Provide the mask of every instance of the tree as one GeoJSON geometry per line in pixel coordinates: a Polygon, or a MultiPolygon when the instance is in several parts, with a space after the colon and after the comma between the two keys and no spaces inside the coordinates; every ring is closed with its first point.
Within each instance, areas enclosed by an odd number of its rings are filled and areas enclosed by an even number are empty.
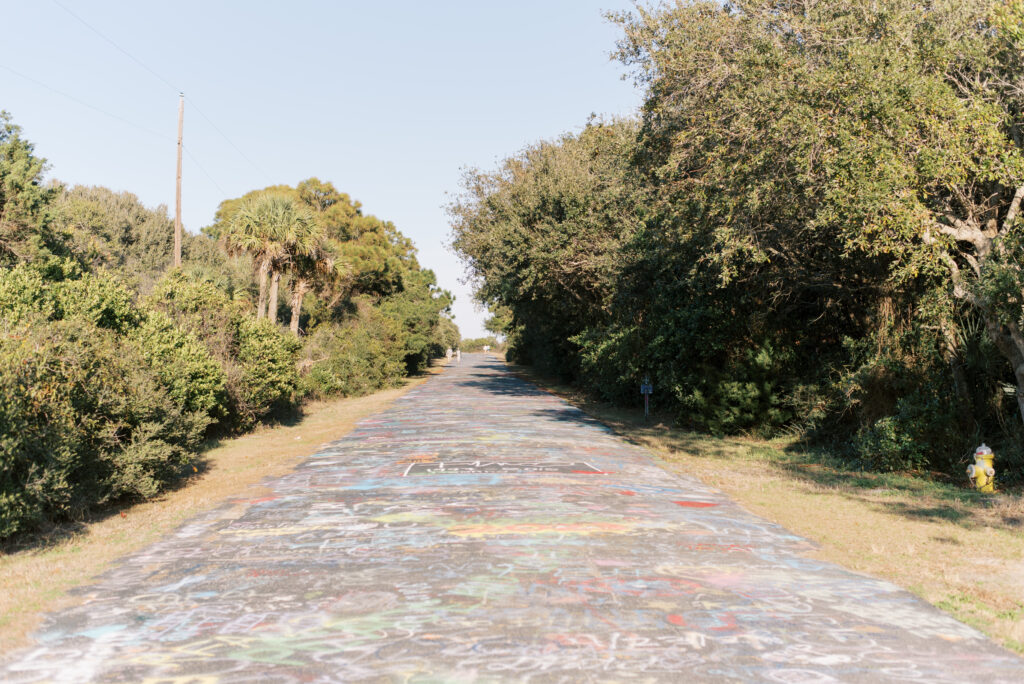
{"type": "Polygon", "coordinates": [[[858,458],[892,467],[946,466],[959,458],[972,429],[1005,429],[999,384],[1014,375],[1020,412],[1024,418],[1024,221],[1024,105],[1024,1],[985,0],[779,2],[775,0],[679,0],[614,16],[624,31],[617,55],[634,73],[646,96],[639,123],[589,124],[580,134],[531,146],[490,172],[469,171],[462,195],[451,207],[454,247],[468,263],[479,299],[496,311],[507,306],[510,355],[580,379],[610,399],[632,398],[643,375],[653,375],[682,422],[721,431],[771,431],[786,426],[853,445],[858,458]]]}
{"type": "Polygon", "coordinates": [[[287,269],[291,276],[291,314],[290,329],[298,337],[303,297],[318,283],[330,280],[336,270],[336,263],[324,238],[324,231],[315,221],[301,230],[290,235],[288,246],[289,258],[287,269]]]}
{"type": "Polygon", "coordinates": [[[461,335],[458,327],[447,313],[439,316],[437,324],[434,329],[432,335],[432,347],[431,352],[433,356],[438,357],[442,356],[447,349],[454,349],[459,347],[461,339],[461,335]]]}
{"type": "Polygon", "coordinates": [[[9,264],[19,261],[31,260],[39,255],[64,252],[64,236],[50,229],[48,210],[59,188],[55,186],[44,186],[42,181],[47,161],[35,155],[33,144],[21,137],[21,128],[12,123],[9,112],[0,111],[0,264],[9,264]]]}
{"type": "Polygon", "coordinates": [[[383,299],[379,305],[380,311],[398,322],[402,329],[407,370],[411,373],[422,370],[436,347],[437,333],[451,333],[451,329],[446,326],[440,328],[442,319],[450,314],[453,295],[437,286],[435,275],[430,269],[417,269],[404,272],[400,290],[383,299]]]}
{"type": "Polygon", "coordinates": [[[490,314],[485,320],[484,325],[484,329],[496,336],[501,337],[505,337],[508,333],[511,326],[511,310],[505,305],[498,304],[490,309],[490,314]]]}
{"type": "MultiPolygon", "coordinates": [[[[167,269],[173,245],[173,224],[163,205],[151,210],[144,206],[135,195],[127,192],[118,193],[103,187],[76,186],[71,188],[62,188],[53,205],[53,226],[69,235],[69,247],[79,261],[91,269],[104,268],[118,271],[122,278],[148,291],[167,269]]],[[[196,238],[185,235],[186,250],[196,238]]]]}
{"type": "Polygon", "coordinates": [[[1010,362],[1017,377],[1018,399],[1024,417],[1024,339],[1011,321],[993,315],[997,304],[971,284],[981,282],[1017,225],[1024,174],[1020,142],[1021,44],[998,9],[1020,13],[1019,2],[1008,6],[990,0],[866,3],[853,0],[793,4],[756,0],[724,3],[692,2],[618,17],[626,33],[618,56],[637,69],[637,80],[647,88],[640,158],[680,223],[686,222],[713,237],[705,260],[720,271],[723,284],[737,278],[771,293],[775,310],[818,309],[821,335],[843,329],[849,313],[866,324],[872,307],[894,296],[917,295],[939,285],[982,317],[992,340],[1010,362]]]}
{"type": "Polygon", "coordinates": [[[632,121],[592,122],[578,135],[567,135],[556,141],[539,143],[504,161],[496,172],[468,171],[463,180],[464,192],[448,209],[452,224],[452,246],[462,257],[473,275],[479,300],[491,307],[508,307],[514,357],[540,363],[557,372],[571,371],[578,349],[572,338],[606,318],[612,303],[620,246],[639,225],[643,209],[627,175],[636,127],[632,121]]]}
{"type": "Polygon", "coordinates": [[[244,199],[226,222],[222,235],[229,250],[249,253],[253,258],[258,272],[259,296],[257,307],[257,318],[269,317],[272,322],[276,321],[276,305],[277,285],[282,271],[294,256],[308,251],[319,236],[315,228],[315,220],[311,212],[289,195],[265,192],[244,199]]]}

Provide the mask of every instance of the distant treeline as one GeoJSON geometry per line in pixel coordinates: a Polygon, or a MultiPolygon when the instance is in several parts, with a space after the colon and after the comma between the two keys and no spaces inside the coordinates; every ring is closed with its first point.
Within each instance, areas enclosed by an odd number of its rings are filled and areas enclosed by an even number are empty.
{"type": "Polygon", "coordinates": [[[363,213],[360,205],[328,183],[312,178],[293,186],[276,186],[224,201],[204,235],[185,235],[183,268],[172,269],[173,226],[164,207],[148,209],[133,195],[101,188],[43,184],[44,163],[5,112],[0,114],[0,539],[54,520],[80,516],[94,506],[119,499],[150,497],[187,472],[202,442],[211,436],[237,433],[296,410],[304,399],[360,394],[392,385],[459,342],[459,333],[449,315],[452,295],[438,288],[433,273],[419,266],[413,245],[392,224],[363,213]]]}
{"type": "Polygon", "coordinates": [[[733,2],[679,1],[613,16],[623,31],[617,54],[646,92],[638,120],[590,121],[580,133],[533,145],[490,171],[468,171],[462,196],[450,207],[454,244],[478,281],[477,297],[492,308],[508,336],[510,357],[571,378],[612,401],[635,404],[642,378],[652,378],[655,404],[674,413],[680,424],[716,432],[799,435],[838,450],[854,464],[879,469],[939,469],[954,472],[982,439],[996,446],[1003,481],[1024,479],[1024,273],[1024,219],[1024,2],[996,0],[770,2],[743,0],[733,2]]]}
{"type": "Polygon", "coordinates": [[[493,336],[487,336],[487,337],[463,339],[460,343],[460,349],[465,352],[476,352],[483,351],[485,346],[491,351],[499,351],[504,349],[503,343],[493,336]]]}

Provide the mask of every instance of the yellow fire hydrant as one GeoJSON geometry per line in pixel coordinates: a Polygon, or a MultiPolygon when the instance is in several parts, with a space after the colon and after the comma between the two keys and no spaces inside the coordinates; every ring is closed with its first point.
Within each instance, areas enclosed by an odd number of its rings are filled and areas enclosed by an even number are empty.
{"type": "Polygon", "coordinates": [[[967,476],[974,481],[975,486],[980,492],[991,493],[995,491],[994,484],[995,471],[993,466],[994,456],[993,450],[984,443],[975,450],[975,463],[967,468],[967,476]]]}

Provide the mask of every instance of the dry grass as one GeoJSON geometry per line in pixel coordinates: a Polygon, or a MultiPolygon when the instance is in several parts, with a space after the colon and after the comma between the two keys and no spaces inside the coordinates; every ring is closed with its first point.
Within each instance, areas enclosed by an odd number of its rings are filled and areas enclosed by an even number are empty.
{"type": "Polygon", "coordinates": [[[0,547],[0,654],[26,644],[28,634],[38,625],[43,614],[73,603],[67,592],[107,569],[118,558],[139,549],[173,530],[187,519],[232,497],[259,495],[251,488],[264,478],[285,474],[320,445],[343,436],[362,418],[386,408],[394,399],[424,380],[419,378],[408,381],[402,388],[387,390],[368,396],[313,403],[304,408],[303,417],[291,425],[268,427],[238,438],[222,441],[203,453],[198,474],[181,487],[152,501],[105,512],[86,521],[56,526],[39,535],[0,547]]]}
{"type": "Polygon", "coordinates": [[[715,437],[672,428],[656,420],[644,424],[641,410],[627,410],[592,401],[566,387],[535,376],[525,368],[512,369],[565,398],[616,431],[621,436],[654,452],[671,468],[691,475],[726,492],[749,511],[778,523],[818,544],[816,557],[896,583],[983,632],[1011,650],[1024,654],[1024,496],[1017,492],[985,496],[958,485],[906,474],[879,474],[849,471],[823,453],[812,453],[789,442],[715,437]]]}

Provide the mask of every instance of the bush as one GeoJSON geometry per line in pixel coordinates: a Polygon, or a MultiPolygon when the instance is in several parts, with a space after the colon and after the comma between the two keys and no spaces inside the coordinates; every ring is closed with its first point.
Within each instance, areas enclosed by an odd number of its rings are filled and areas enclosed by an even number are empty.
{"type": "Polygon", "coordinates": [[[139,324],[141,317],[134,303],[131,291],[110,274],[100,272],[87,274],[54,283],[52,287],[57,303],[60,318],[79,318],[94,324],[99,327],[119,333],[125,333],[139,324]]]}
{"type": "Polygon", "coordinates": [[[234,301],[213,282],[179,271],[171,271],[156,287],[146,303],[152,308],[166,313],[177,325],[191,333],[204,344],[211,355],[220,365],[224,373],[227,416],[220,422],[224,427],[238,431],[248,429],[260,419],[275,412],[292,408],[297,401],[298,375],[294,364],[299,343],[267,321],[258,321],[243,311],[240,304],[234,301]]]}
{"type": "Polygon", "coordinates": [[[719,369],[708,367],[698,374],[692,385],[680,392],[680,420],[692,422],[716,434],[733,433],[749,430],[768,436],[795,417],[785,387],[785,379],[792,376],[783,371],[792,357],[766,343],[744,351],[740,358],[719,369]]]}
{"type": "Polygon", "coordinates": [[[146,314],[138,328],[132,331],[130,338],[137,343],[143,357],[149,366],[154,369],[162,382],[168,389],[170,396],[186,413],[195,415],[197,420],[204,420],[209,424],[227,416],[226,374],[220,364],[213,358],[205,345],[192,334],[177,327],[169,316],[159,311],[151,311],[146,314]]]}
{"type": "Polygon", "coordinates": [[[405,347],[402,342],[400,325],[393,319],[365,306],[358,316],[340,325],[320,325],[307,340],[303,351],[301,383],[304,394],[317,398],[360,395],[395,384],[406,374],[405,347]]]}
{"type": "Polygon", "coordinates": [[[159,311],[142,311],[134,304],[131,292],[108,272],[83,273],[78,265],[65,260],[53,260],[42,264],[22,265],[0,274],[0,311],[9,322],[51,320],[79,320],[124,336],[137,346],[147,365],[155,371],[171,396],[193,420],[209,424],[225,415],[225,374],[217,362],[194,336],[176,326],[172,319],[159,311]]]}
{"type": "Polygon", "coordinates": [[[876,386],[870,388],[874,398],[871,407],[858,408],[858,396],[854,394],[848,406],[859,409],[862,425],[852,437],[849,452],[858,465],[873,469],[890,471],[936,469],[951,471],[958,462],[958,457],[969,448],[969,436],[960,432],[952,396],[942,393],[947,387],[937,373],[929,384],[928,374],[919,369],[902,369],[892,363],[887,373],[873,373],[876,386]]]}
{"type": "Polygon", "coordinates": [[[296,356],[301,346],[293,336],[282,333],[275,325],[268,321],[244,318],[239,328],[239,342],[238,361],[243,371],[241,402],[238,408],[244,412],[239,415],[240,423],[244,425],[272,413],[293,408],[298,400],[298,375],[296,365],[296,356]]]}
{"type": "Polygon", "coordinates": [[[167,274],[156,286],[146,301],[149,307],[165,312],[181,327],[196,335],[208,348],[216,359],[223,361],[235,358],[238,352],[238,329],[245,314],[237,303],[231,300],[227,293],[210,281],[190,276],[176,269],[167,274]]]}
{"type": "Polygon", "coordinates": [[[83,319],[99,327],[122,333],[138,324],[139,316],[129,290],[111,275],[105,272],[85,273],[74,263],[62,260],[54,260],[42,264],[20,265],[13,269],[0,273],[0,311],[8,321],[13,322],[38,317],[53,320],[73,318],[83,319]]]}
{"type": "Polygon", "coordinates": [[[179,473],[202,434],[202,424],[197,425],[174,404],[156,374],[132,345],[124,345],[114,333],[82,319],[50,321],[39,318],[3,328],[0,335],[0,504],[0,539],[48,520],[79,515],[91,506],[124,496],[151,497],[179,473]]]}
{"type": "Polygon", "coordinates": [[[37,317],[49,319],[56,317],[57,307],[56,299],[40,270],[24,266],[19,266],[13,269],[0,272],[0,311],[7,322],[14,323],[37,317]]]}

